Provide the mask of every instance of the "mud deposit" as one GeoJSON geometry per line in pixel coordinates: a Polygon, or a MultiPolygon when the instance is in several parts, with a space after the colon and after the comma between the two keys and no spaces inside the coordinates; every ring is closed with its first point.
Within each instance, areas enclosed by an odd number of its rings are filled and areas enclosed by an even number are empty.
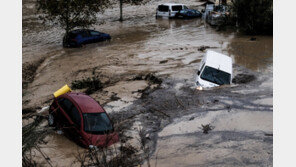
{"type": "MultiPolygon", "coordinates": [[[[92,97],[101,103],[114,121],[116,129],[123,135],[128,137],[124,142],[130,144],[139,151],[133,154],[140,157],[142,165],[146,166],[147,162],[140,150],[139,135],[138,131],[142,128],[149,150],[150,164],[160,166],[272,166],[273,146],[272,126],[273,96],[272,37],[256,36],[256,41],[250,41],[251,36],[246,36],[230,31],[217,31],[204,23],[202,19],[182,20],[155,19],[154,15],[157,4],[168,1],[152,1],[145,6],[125,6],[124,11],[125,21],[121,23],[117,21],[118,16],[113,13],[119,13],[118,8],[107,9],[105,14],[99,16],[101,23],[93,28],[111,34],[112,41],[87,45],[81,48],[65,49],[61,47],[63,31],[55,27],[48,27],[43,30],[35,19],[31,19],[39,25],[35,28],[25,26],[33,15],[29,13],[32,6],[29,0],[22,17],[26,24],[23,24],[23,66],[26,85],[23,89],[23,105],[24,113],[31,113],[34,109],[38,111],[52,102],[52,93],[64,85],[86,80],[90,78],[88,84],[78,87],[76,91],[83,92],[87,91],[92,97]],[[231,56],[234,61],[234,84],[203,91],[196,91],[194,82],[197,69],[205,51],[210,49],[231,56]],[[201,125],[211,124],[214,128],[206,134],[202,133],[201,125]],[[88,87],[94,83],[101,85],[88,91],[88,87]],[[33,68],[27,68],[28,64],[33,64],[33,68]],[[94,76],[99,80],[94,80],[94,76]]],[[[47,135],[41,149],[47,154],[53,166],[80,166],[74,163],[77,150],[84,150],[63,135],[52,132],[47,135]]],[[[192,0],[188,1],[179,1],[196,8],[201,3],[192,0]]],[[[37,162],[48,165],[41,156],[37,156],[37,162]]]]}

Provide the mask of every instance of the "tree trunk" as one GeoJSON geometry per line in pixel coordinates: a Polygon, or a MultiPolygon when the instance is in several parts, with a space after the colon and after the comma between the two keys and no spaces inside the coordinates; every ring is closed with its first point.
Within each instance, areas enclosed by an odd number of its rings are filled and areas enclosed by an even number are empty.
{"type": "Polygon", "coordinates": [[[68,34],[69,30],[69,1],[67,0],[66,13],[66,34],[68,34]]]}
{"type": "Polygon", "coordinates": [[[123,21],[122,11],[123,1],[124,0],[120,0],[120,19],[118,20],[123,21]]]}

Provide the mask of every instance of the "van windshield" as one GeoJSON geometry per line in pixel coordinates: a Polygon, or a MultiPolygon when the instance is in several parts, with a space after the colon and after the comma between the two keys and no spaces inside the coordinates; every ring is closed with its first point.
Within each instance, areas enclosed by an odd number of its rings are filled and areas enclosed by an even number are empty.
{"type": "Polygon", "coordinates": [[[106,113],[84,113],[83,116],[84,126],[84,130],[87,132],[97,134],[103,134],[107,133],[113,129],[112,125],[106,113]]]}
{"type": "Polygon", "coordinates": [[[168,12],[169,11],[169,7],[164,5],[159,5],[158,7],[158,11],[163,12],[168,12]]]}
{"type": "Polygon", "coordinates": [[[180,5],[176,5],[178,6],[172,6],[172,11],[178,11],[182,10],[182,6],[180,5]]]}
{"type": "Polygon", "coordinates": [[[206,66],[203,71],[201,75],[201,78],[207,81],[220,85],[226,84],[230,84],[231,77],[229,73],[223,71],[207,66],[206,66]]]}

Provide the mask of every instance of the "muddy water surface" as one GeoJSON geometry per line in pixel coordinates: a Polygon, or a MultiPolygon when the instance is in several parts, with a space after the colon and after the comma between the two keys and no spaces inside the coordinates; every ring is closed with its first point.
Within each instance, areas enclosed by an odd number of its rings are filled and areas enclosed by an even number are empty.
{"type": "MultiPolygon", "coordinates": [[[[130,6],[127,10],[139,13],[144,18],[133,18],[132,16],[122,23],[113,20],[94,27],[97,29],[111,34],[112,41],[88,45],[78,48],[65,49],[61,47],[62,30],[55,28],[46,31],[26,32],[23,37],[23,62],[33,62],[41,58],[45,58],[44,62],[39,66],[34,80],[23,93],[23,108],[32,107],[43,107],[49,104],[52,98],[52,93],[65,84],[70,84],[75,80],[96,75],[106,84],[102,91],[96,92],[90,95],[104,105],[108,113],[135,112],[140,115],[130,120],[132,125],[150,120],[151,124],[147,123],[140,124],[147,129],[152,129],[157,123],[161,124],[153,132],[154,137],[151,141],[151,161],[159,166],[226,166],[240,166],[251,165],[272,166],[272,137],[265,137],[266,133],[272,133],[272,37],[256,36],[256,41],[251,41],[249,36],[244,36],[230,30],[220,32],[206,25],[202,19],[184,20],[154,19],[154,6],[159,2],[154,2],[146,6],[136,7],[130,6]],[[209,49],[226,54],[232,57],[235,63],[234,74],[249,72],[256,76],[256,80],[251,83],[202,92],[197,92],[194,96],[188,92],[194,91],[194,81],[196,70],[202,57],[206,53],[198,50],[202,46],[209,46],[209,49]],[[164,99],[167,108],[177,100],[170,100],[172,96],[176,96],[183,100],[188,99],[188,109],[184,109],[181,104],[170,110],[160,109],[169,113],[169,119],[162,115],[148,114],[145,121],[139,113],[145,111],[145,107],[154,104],[160,105],[160,100],[155,101],[150,99],[164,99]],[[144,75],[148,73],[154,73],[164,80],[160,90],[147,97],[145,105],[141,103],[141,91],[148,87],[148,81],[142,80],[136,81],[132,79],[137,75],[144,75]],[[200,129],[201,124],[211,124],[216,128],[205,136],[200,129]],[[215,99],[219,99],[219,103],[211,103],[215,99]],[[171,97],[166,96],[167,92],[171,92],[171,97]],[[113,101],[111,95],[118,97],[113,101]],[[196,101],[189,101],[195,98],[196,101]]],[[[75,159],[72,154],[78,147],[62,135],[52,134],[47,137],[48,143],[44,148],[45,152],[50,156],[53,163],[59,166],[67,166],[75,159]]],[[[136,129],[129,129],[126,133],[136,137],[136,129]]],[[[106,12],[106,17],[112,14],[111,9],[106,12]]],[[[191,5],[197,5],[192,0],[191,5]]]]}

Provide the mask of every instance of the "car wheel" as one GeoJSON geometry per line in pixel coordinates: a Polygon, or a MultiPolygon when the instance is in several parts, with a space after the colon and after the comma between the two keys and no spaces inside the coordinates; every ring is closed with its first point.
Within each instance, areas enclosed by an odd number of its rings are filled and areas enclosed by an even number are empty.
{"type": "Polygon", "coordinates": [[[50,113],[48,117],[48,125],[52,127],[56,125],[55,124],[54,116],[50,113]]]}

